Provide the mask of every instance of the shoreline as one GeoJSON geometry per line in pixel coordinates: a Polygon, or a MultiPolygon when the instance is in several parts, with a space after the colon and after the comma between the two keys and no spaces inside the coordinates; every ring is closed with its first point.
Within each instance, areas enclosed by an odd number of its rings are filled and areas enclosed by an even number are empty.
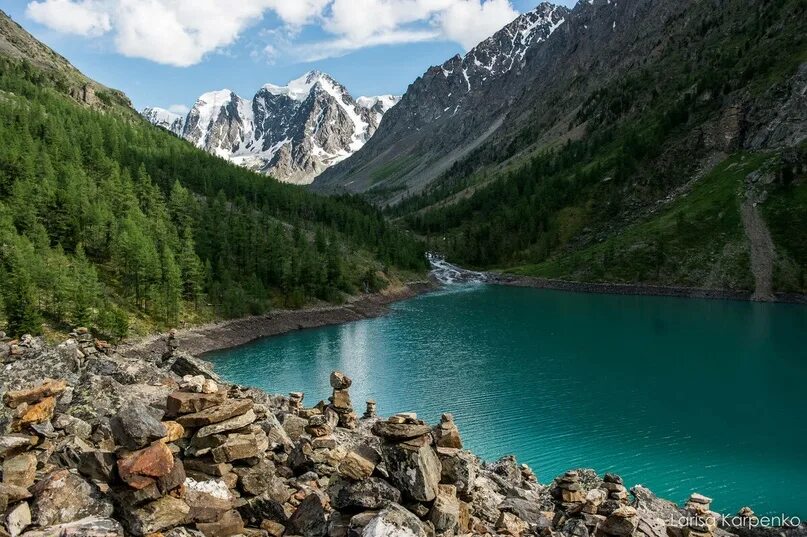
{"type": "MultiPolygon", "coordinates": [[[[424,294],[437,289],[437,284],[431,279],[407,283],[395,289],[355,297],[344,304],[291,310],[275,310],[262,315],[226,320],[177,330],[175,339],[184,352],[200,358],[211,352],[241,346],[265,337],[276,336],[303,329],[324,327],[383,316],[388,313],[390,304],[424,294]]],[[[165,334],[159,333],[119,345],[117,353],[130,358],[154,359],[165,351],[165,334]]]]}
{"type": "MultiPolygon", "coordinates": [[[[490,278],[486,283],[516,287],[524,287],[596,294],[675,297],[684,298],[697,298],[715,300],[734,300],[752,302],[753,291],[698,288],[691,287],[636,284],[608,283],[592,283],[552,279],[495,272],[483,273],[490,278]]],[[[807,295],[795,293],[775,293],[773,300],[760,302],[786,303],[793,304],[807,304],[807,295]]]]}

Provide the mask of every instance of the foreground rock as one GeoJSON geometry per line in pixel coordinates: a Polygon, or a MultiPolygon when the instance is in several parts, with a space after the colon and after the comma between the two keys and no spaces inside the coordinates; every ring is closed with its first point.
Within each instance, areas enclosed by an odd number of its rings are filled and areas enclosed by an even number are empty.
{"type": "MultiPolygon", "coordinates": [[[[180,352],[173,338],[155,362],[126,360],[77,329],[76,340],[52,349],[29,340],[25,350],[8,357],[2,383],[4,409],[0,415],[0,461],[3,467],[0,488],[1,537],[229,537],[239,535],[247,537],[358,537],[492,535],[563,537],[726,537],[730,532],[745,537],[768,537],[739,525],[711,517],[711,499],[695,493],[682,508],[639,486],[628,492],[620,476],[608,473],[601,478],[589,469],[570,470],[546,485],[540,484],[531,469],[509,457],[487,464],[463,448],[459,428],[449,413],[433,426],[409,412],[378,420],[374,401],[369,401],[363,418],[357,418],[350,397],[351,379],[339,371],[331,374],[331,399],[306,408],[304,394],[296,392],[284,397],[218,382],[208,364],[180,352]]],[[[742,522],[756,519],[752,510],[746,507],[734,518],[742,522]]],[[[793,537],[805,528],[782,528],[777,536],[793,537]]]]}

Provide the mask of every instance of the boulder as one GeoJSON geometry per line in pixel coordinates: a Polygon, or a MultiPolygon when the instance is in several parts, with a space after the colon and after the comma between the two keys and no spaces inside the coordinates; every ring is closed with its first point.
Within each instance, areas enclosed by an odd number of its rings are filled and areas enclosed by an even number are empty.
{"type": "Polygon", "coordinates": [[[165,428],[166,434],[161,440],[166,443],[175,442],[183,438],[185,432],[183,427],[177,421],[168,420],[161,422],[165,428]]]}
{"type": "Polygon", "coordinates": [[[16,435],[8,435],[0,436],[0,459],[4,459],[10,456],[31,448],[37,443],[37,437],[23,434],[18,434],[16,435]]]}
{"type": "Polygon", "coordinates": [[[403,507],[395,503],[390,503],[386,507],[376,514],[363,515],[371,518],[365,522],[364,520],[357,520],[358,515],[351,519],[351,527],[359,524],[365,524],[361,533],[362,537],[429,537],[433,534],[415,515],[403,507]]]}
{"type": "Polygon", "coordinates": [[[297,441],[305,432],[305,428],[308,424],[308,420],[293,414],[284,414],[282,421],[282,427],[288,437],[292,441],[297,441]]]}
{"type": "Polygon", "coordinates": [[[28,488],[33,485],[36,474],[37,460],[34,454],[30,453],[23,453],[18,455],[8,458],[3,462],[3,483],[5,484],[28,488]]]}
{"type": "Polygon", "coordinates": [[[35,498],[32,507],[34,522],[41,527],[45,527],[67,523],[91,516],[105,518],[112,515],[113,507],[110,501],[102,497],[93,486],[80,476],[63,469],[52,472],[34,486],[32,490],[35,498]]]}
{"type": "Polygon", "coordinates": [[[130,533],[138,537],[144,537],[148,534],[158,532],[183,523],[191,510],[186,502],[172,496],[164,496],[141,507],[124,509],[123,515],[130,533]]]}
{"type": "Polygon", "coordinates": [[[603,532],[616,537],[628,537],[636,530],[638,523],[638,518],[636,509],[630,506],[622,506],[611,513],[601,525],[600,528],[603,532]]]}
{"type": "Polygon", "coordinates": [[[401,492],[381,478],[370,477],[359,481],[355,481],[343,479],[333,479],[328,491],[332,506],[341,511],[355,511],[380,508],[390,501],[397,503],[401,502],[401,492]]]}
{"type": "Polygon", "coordinates": [[[119,522],[111,518],[88,517],[82,519],[67,523],[26,532],[24,537],[124,537],[124,533],[123,528],[119,522]]]}
{"type": "Polygon", "coordinates": [[[550,528],[552,522],[541,508],[539,503],[522,498],[511,497],[504,500],[498,507],[499,510],[512,513],[522,520],[541,529],[550,528]]]}
{"type": "Polygon", "coordinates": [[[442,470],[442,466],[435,452],[429,444],[414,449],[396,444],[383,444],[382,449],[382,457],[391,481],[403,494],[406,499],[429,502],[436,497],[442,470]]]}
{"type": "Polygon", "coordinates": [[[156,440],[163,438],[166,434],[165,428],[156,415],[157,411],[148,407],[136,400],[123,406],[119,413],[110,420],[111,430],[118,444],[130,450],[137,450],[156,440]]]}
{"type": "MultiPolygon", "coordinates": [[[[28,489],[20,486],[2,483],[0,483],[0,497],[5,498],[10,505],[19,501],[26,500],[32,497],[32,495],[28,489]]],[[[0,513],[4,511],[3,508],[0,513]]]]}
{"type": "Polygon", "coordinates": [[[495,527],[498,531],[498,533],[507,533],[513,536],[518,536],[523,534],[528,528],[527,523],[519,518],[517,515],[507,512],[502,512],[496,522],[495,527]]]}
{"type": "Polygon", "coordinates": [[[437,452],[441,463],[441,482],[456,485],[458,491],[463,494],[469,493],[476,479],[479,465],[477,459],[470,452],[447,448],[437,448],[437,452]]]}
{"type": "Polygon", "coordinates": [[[313,493],[306,496],[301,502],[286,524],[288,533],[305,537],[321,537],[326,535],[328,527],[326,516],[322,500],[318,495],[313,493]]]}

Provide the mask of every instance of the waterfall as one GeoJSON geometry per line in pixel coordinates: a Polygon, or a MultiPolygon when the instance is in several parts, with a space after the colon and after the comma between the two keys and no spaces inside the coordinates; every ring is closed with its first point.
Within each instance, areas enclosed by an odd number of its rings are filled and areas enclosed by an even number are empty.
{"type": "Polygon", "coordinates": [[[447,262],[443,256],[429,251],[426,255],[431,267],[431,275],[442,284],[481,283],[489,281],[489,277],[486,273],[467,270],[447,262]]]}

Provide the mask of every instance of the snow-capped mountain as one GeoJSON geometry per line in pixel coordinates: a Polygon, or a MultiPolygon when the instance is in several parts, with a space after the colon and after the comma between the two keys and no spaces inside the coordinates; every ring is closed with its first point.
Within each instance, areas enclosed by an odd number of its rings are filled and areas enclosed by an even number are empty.
{"type": "Polygon", "coordinates": [[[325,191],[363,191],[373,187],[385,191],[384,201],[394,201],[407,192],[420,190],[451,166],[456,160],[471,151],[496,130],[507,112],[509,102],[521,92],[528,91],[527,82],[533,75],[523,76],[530,53],[561,27],[570,14],[570,9],[544,2],[531,11],[524,13],[462,56],[456,55],[441,65],[431,67],[411,84],[371,142],[347,161],[329,170],[316,180],[314,187],[325,191]]]}
{"type": "MultiPolygon", "coordinates": [[[[328,167],[345,159],[363,146],[376,130],[383,116],[399,99],[394,96],[364,97],[354,100],[345,88],[324,72],[311,71],[283,86],[268,83],[259,89],[252,99],[245,99],[227,89],[205,93],[199,97],[185,119],[180,135],[197,146],[252,170],[272,175],[280,180],[300,184],[307,184],[328,167]]],[[[163,127],[174,124],[162,109],[150,108],[142,113],[148,120],[163,127]]]]}
{"type": "Polygon", "coordinates": [[[147,107],[143,109],[142,114],[148,121],[155,125],[159,126],[168,130],[179,136],[182,135],[185,119],[184,117],[180,115],[159,107],[147,107]]]}

